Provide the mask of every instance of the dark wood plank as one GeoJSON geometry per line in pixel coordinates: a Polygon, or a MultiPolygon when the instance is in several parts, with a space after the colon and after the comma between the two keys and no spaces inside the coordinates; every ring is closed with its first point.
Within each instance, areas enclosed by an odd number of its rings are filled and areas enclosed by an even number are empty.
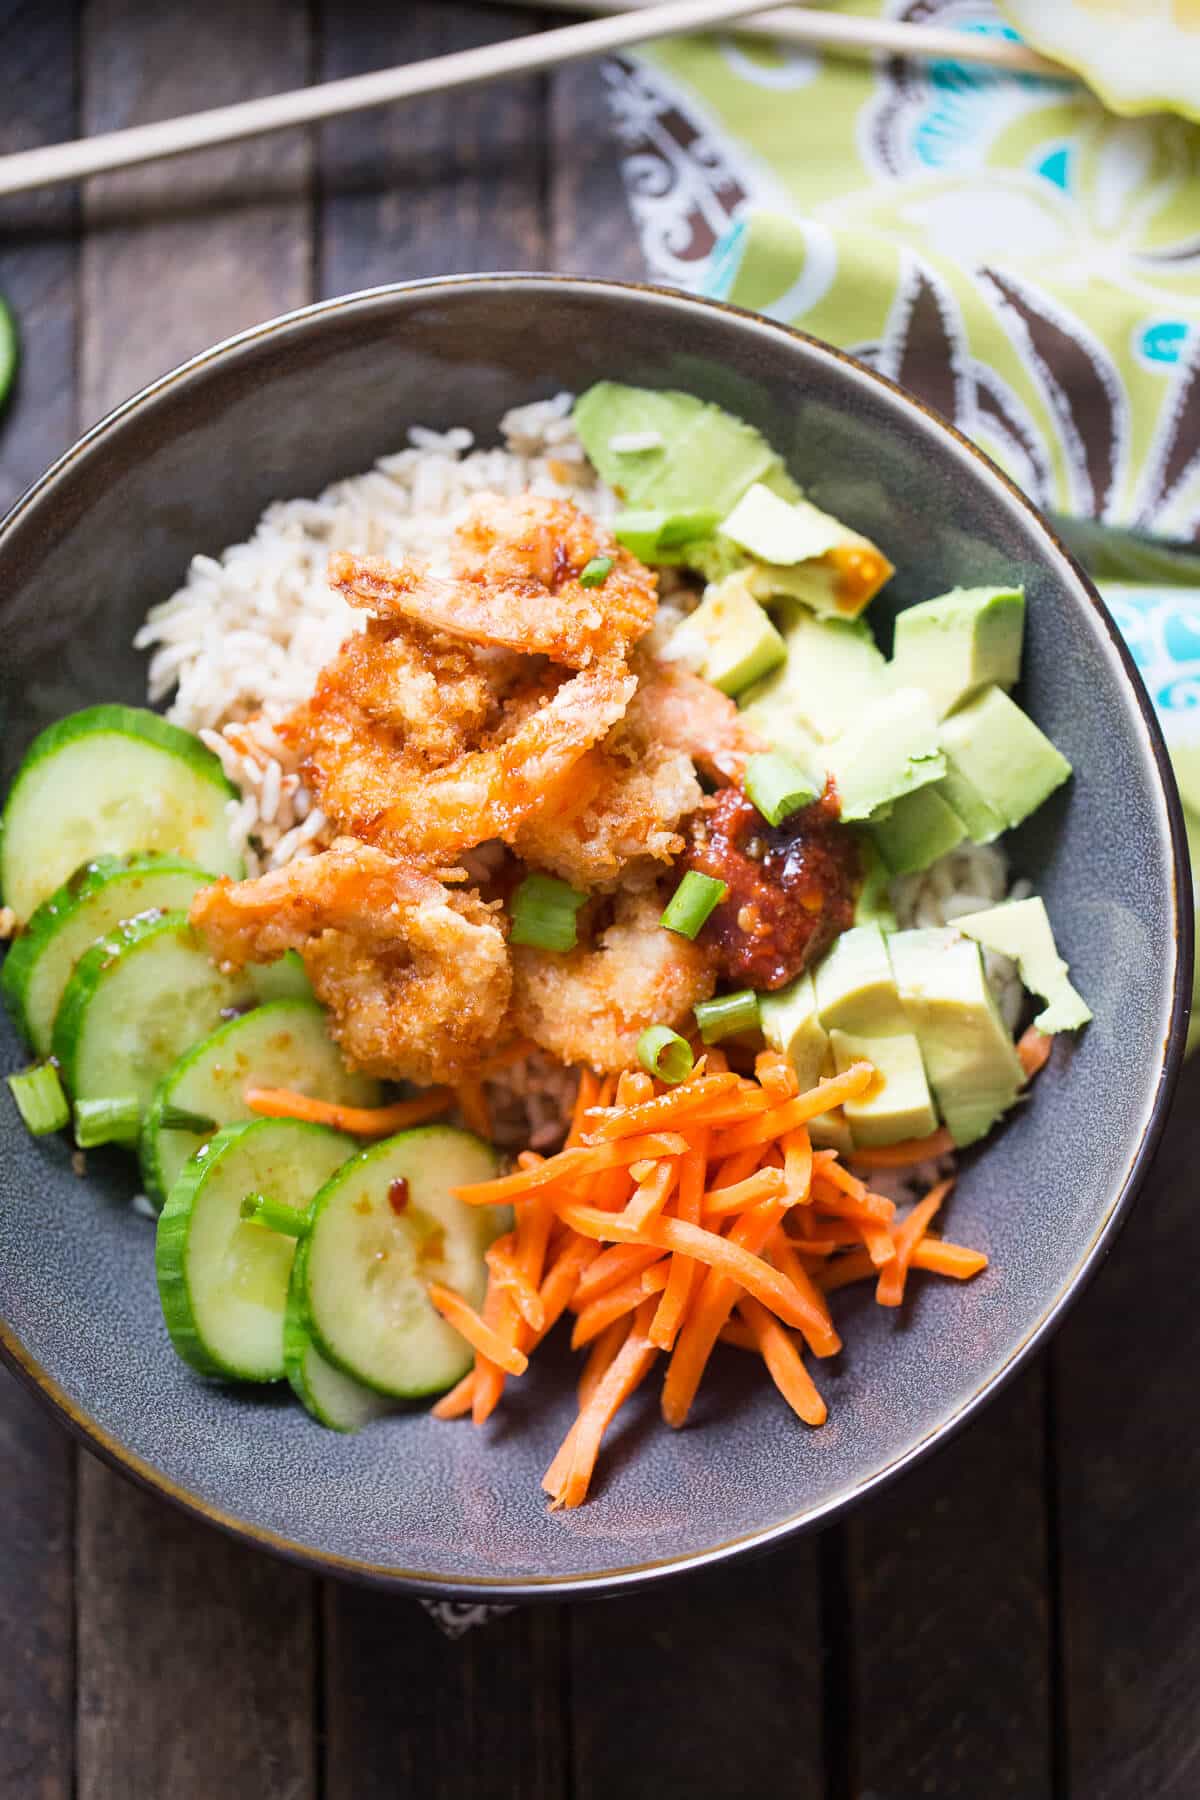
{"type": "Polygon", "coordinates": [[[808,1538],[756,1561],[681,1578],[638,1595],[575,1607],[571,1619],[574,1800],[695,1800],[696,1796],[756,1796],[780,1793],[792,1800],[815,1800],[826,1793],[823,1765],[819,1562],[816,1541],[808,1538]]]}
{"type": "Polygon", "coordinates": [[[849,1526],[854,1673],[851,1711],[853,1791],[883,1795],[1012,1796],[1032,1800],[1052,1792],[1051,1693],[1052,1624],[1046,1602],[1048,1560],[1044,1476],[1043,1370],[1028,1370],[962,1435],[855,1516],[849,1526]]]}
{"type": "MultiPolygon", "coordinates": [[[[74,1755],[73,1655],[74,1609],[73,1565],[74,1449],[62,1428],[6,1373],[0,1373],[0,1491],[3,1495],[4,1528],[0,1538],[0,1600],[7,1625],[5,1654],[0,1659],[0,1793],[27,1800],[65,1800],[72,1794],[74,1755]]],[[[75,195],[55,191],[4,202],[0,209],[0,288],[17,317],[24,357],[15,389],[0,426],[0,508],[6,508],[72,439],[75,425],[77,245],[75,195]]],[[[20,100],[0,110],[0,153],[67,138],[76,132],[76,20],[71,0],[7,0],[0,8],[7,92],[20,100]]]]}
{"type": "MultiPolygon", "coordinates": [[[[129,1486],[84,1455],[80,1465],[78,1512],[78,1792],[82,1800],[171,1794],[174,1800],[311,1795],[316,1787],[312,1708],[316,1685],[315,1587],[306,1575],[232,1544],[129,1486]]],[[[306,142],[296,137],[240,146],[94,183],[83,199],[88,232],[83,254],[82,414],[92,418],[176,361],[223,335],[308,299],[311,262],[306,142]]],[[[96,131],[283,88],[305,81],[309,69],[304,13],[286,0],[208,0],[204,8],[146,8],[131,0],[96,0],[85,12],[84,62],[87,130],[96,131]]]]}
{"type": "Polygon", "coordinates": [[[326,1758],[323,1790],[327,1800],[390,1800],[402,1793],[427,1800],[558,1800],[567,1793],[561,1695],[563,1611],[555,1607],[524,1608],[450,1641],[410,1603],[362,1590],[330,1587],[326,1591],[326,1758]]]}
{"type": "Polygon", "coordinates": [[[137,1489],[87,1455],[80,1467],[78,1587],[78,1800],[235,1799],[305,1800],[316,1792],[312,1724],[315,1671],[312,1582],[303,1573],[231,1542],[137,1489]]]}
{"type": "MultiPolygon", "coordinates": [[[[335,294],[380,283],[466,270],[544,267],[546,259],[544,83],[532,77],[470,92],[408,103],[329,124],[320,131],[321,213],[319,283],[322,293],[335,294]]],[[[429,1],[408,6],[380,6],[373,0],[317,0],[320,40],[320,77],[330,79],[512,37],[546,21],[514,7],[429,1]]]]}
{"type": "Polygon", "coordinates": [[[1069,1791],[1083,1800],[1188,1800],[1200,1791],[1200,1715],[1195,1701],[1200,1656],[1200,1438],[1197,1433],[1194,1375],[1200,1353],[1200,1320],[1189,1244],[1195,1228],[1197,1159],[1200,1155],[1200,1059],[1187,1067],[1154,1171],[1105,1269],[1065,1326],[1054,1353],[1069,1791]]]}
{"type": "Polygon", "coordinates": [[[629,212],[621,172],[621,150],[611,120],[603,62],[590,61],[554,72],[550,78],[549,161],[550,267],[563,272],[622,280],[642,280],[646,274],[644,259],[629,212]]]}

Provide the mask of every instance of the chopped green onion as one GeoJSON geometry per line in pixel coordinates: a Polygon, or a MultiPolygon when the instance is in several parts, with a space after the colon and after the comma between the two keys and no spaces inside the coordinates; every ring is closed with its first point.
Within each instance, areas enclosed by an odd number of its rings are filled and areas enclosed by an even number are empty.
{"type": "Polygon", "coordinates": [[[706,1044],[716,1043],[724,1038],[760,1028],[759,1002],[757,994],[748,988],[732,994],[720,996],[709,1001],[697,1003],[694,1009],[702,1040],[706,1044]]]}
{"type": "Polygon", "coordinates": [[[684,876],[659,920],[662,927],[694,940],[714,909],[729,894],[727,884],[715,878],[691,869],[684,876]]]}
{"type": "Polygon", "coordinates": [[[638,1038],[637,1053],[643,1068],[650,1074],[666,1083],[673,1085],[685,1080],[692,1072],[694,1060],[691,1048],[685,1039],[668,1027],[660,1024],[646,1028],[638,1038]]]}
{"type": "Polygon", "coordinates": [[[670,513],[660,510],[627,510],[618,515],[614,524],[614,531],[618,541],[644,562],[664,562],[679,561],[678,556],[672,554],[691,541],[711,537],[720,522],[721,514],[711,510],[686,513],[670,513]]]}
{"type": "Polygon", "coordinates": [[[157,1122],[160,1129],[171,1131],[184,1131],[204,1135],[210,1134],[217,1129],[217,1122],[211,1117],[169,1104],[163,1107],[157,1122]]]}
{"type": "Polygon", "coordinates": [[[770,825],[777,826],[793,813],[813,803],[819,796],[808,772],[793,758],[782,752],[771,751],[751,756],[746,765],[744,784],[746,795],[770,825]]]}
{"type": "Polygon", "coordinates": [[[606,555],[592,557],[579,574],[579,584],[585,588],[594,588],[602,585],[614,566],[613,558],[606,555]]]}
{"type": "Polygon", "coordinates": [[[67,1124],[70,1116],[69,1108],[57,1069],[51,1063],[43,1063],[6,1078],[23,1122],[32,1135],[39,1136],[55,1132],[67,1124]]]}
{"type": "Polygon", "coordinates": [[[576,914],[587,898],[559,879],[534,872],[524,879],[513,895],[511,906],[511,943],[559,953],[570,951],[577,943],[576,914]]]}
{"type": "Polygon", "coordinates": [[[131,1144],[136,1142],[141,1118],[141,1105],[135,1097],[77,1101],[74,1111],[74,1128],[76,1142],[80,1148],[90,1148],[109,1143],[131,1144]]]}
{"type": "Polygon", "coordinates": [[[257,1224],[281,1234],[297,1238],[304,1236],[309,1228],[307,1212],[257,1192],[246,1195],[241,1202],[240,1215],[243,1220],[257,1224]]]}

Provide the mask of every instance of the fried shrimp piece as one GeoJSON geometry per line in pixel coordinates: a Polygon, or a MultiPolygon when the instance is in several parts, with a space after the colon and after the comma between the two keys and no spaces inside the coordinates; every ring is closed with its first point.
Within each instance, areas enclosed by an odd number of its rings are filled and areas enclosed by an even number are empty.
{"type": "Polygon", "coordinates": [[[584,1062],[600,1072],[616,1072],[635,1063],[638,1037],[648,1025],[659,1022],[678,1029],[684,1026],[694,1005],[712,994],[716,979],[705,949],[658,926],[664,899],[655,893],[625,894],[617,900],[613,923],[599,933],[594,945],[559,955],[522,946],[514,947],[512,1016],[516,1030],[567,1063],[584,1062]]]}
{"type": "Polygon", "coordinates": [[[301,953],[316,995],[330,1008],[330,1027],[349,1065],[383,1077],[427,1084],[452,1080],[474,1066],[496,1041],[511,993],[511,963],[501,921],[473,892],[451,892],[440,883],[366,845],[342,839],[329,850],[253,880],[235,883],[224,877],[196,895],[189,915],[217,958],[240,966],[249,961],[271,961],[293,948],[301,953]]]}
{"type": "Polygon", "coordinates": [[[641,656],[635,664],[641,678],[637,694],[629,709],[628,724],[647,741],[687,754],[704,772],[725,781],[736,779],[749,757],[769,746],[743,721],[733,700],[695,674],[641,656]]]}
{"type": "Polygon", "coordinates": [[[624,654],[651,626],[657,605],[657,578],[607,531],[568,502],[527,494],[514,498],[481,494],[461,530],[454,577],[448,579],[381,559],[334,552],[329,563],[329,581],[350,603],[378,614],[410,618],[439,633],[478,645],[505,647],[580,669],[624,654]],[[584,587],[578,577],[598,557],[611,565],[598,586],[584,587]]]}

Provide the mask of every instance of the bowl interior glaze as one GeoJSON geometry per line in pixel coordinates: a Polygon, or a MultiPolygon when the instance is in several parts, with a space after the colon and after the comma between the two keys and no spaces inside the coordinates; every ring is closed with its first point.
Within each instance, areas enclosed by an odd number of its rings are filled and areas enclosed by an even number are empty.
{"type": "MultiPolygon", "coordinates": [[[[1190,920],[1176,798],[1155,726],[1106,612],[1038,517],[993,468],[938,420],[845,357],[770,323],[676,295],[547,277],[477,277],[379,291],[324,305],[245,335],[167,377],[96,429],[25,499],[0,532],[0,713],[4,784],[34,732],[64,712],[101,699],[144,700],[144,661],[130,641],[148,606],[179,584],[191,554],[239,541],[271,498],[310,494],[402,444],[408,425],[468,425],[487,443],[507,407],[605,378],[688,389],[747,417],[772,439],[812,498],[882,543],[899,568],[880,613],[958,585],[1023,581],[1030,602],[1022,702],[1073,762],[1076,776],[1013,841],[1014,869],[1033,878],[1096,1020],[1076,1042],[1061,1041],[1032,1099],[966,1167],[947,1219],[952,1236],[988,1250],[992,1268],[970,1286],[924,1281],[898,1318],[853,1291],[839,1298],[847,1349],[818,1373],[832,1416],[820,1433],[801,1429],[738,1352],[726,1350],[686,1432],[670,1433],[644,1393],[614,1432],[591,1503],[572,1516],[547,1515],[537,1483],[572,1415],[568,1357],[560,1351],[532,1370],[484,1434],[412,1411],[345,1440],[319,1429],[278,1393],[206,1386],[171,1354],[155,1296],[152,1227],[127,1206],[137,1178],[124,1157],[94,1153],[79,1180],[65,1141],[28,1139],[9,1107],[0,1108],[0,1337],[8,1354],[98,1448],[175,1498],[245,1535],[328,1569],[445,1593],[603,1589],[760,1543],[828,1514],[931,1445],[979,1401],[1047,1329],[1102,1249],[1150,1151],[1178,1062],[1190,969],[1190,920]]],[[[2,1068],[19,1067],[23,1052],[5,1021],[0,1027],[2,1068]]]]}

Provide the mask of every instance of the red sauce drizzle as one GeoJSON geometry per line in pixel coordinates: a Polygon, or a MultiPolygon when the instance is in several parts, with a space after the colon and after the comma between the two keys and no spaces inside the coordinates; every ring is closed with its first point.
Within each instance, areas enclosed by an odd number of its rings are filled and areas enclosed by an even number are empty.
{"type": "Polygon", "coordinates": [[[402,1215],[408,1207],[409,1201],[409,1183],[405,1177],[401,1176],[392,1180],[388,1189],[388,1203],[395,1214],[402,1215]]]}

